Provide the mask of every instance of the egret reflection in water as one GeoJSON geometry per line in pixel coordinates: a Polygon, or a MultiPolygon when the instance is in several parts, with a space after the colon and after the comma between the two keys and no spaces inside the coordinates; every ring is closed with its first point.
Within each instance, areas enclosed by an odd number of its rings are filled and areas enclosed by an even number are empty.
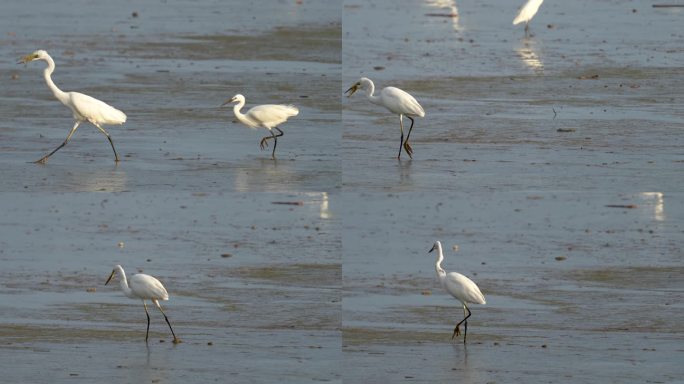
{"type": "Polygon", "coordinates": [[[75,192],[122,192],[128,190],[128,178],[126,172],[118,168],[106,169],[85,170],[83,169],[78,172],[70,172],[63,180],[64,186],[67,190],[75,192]]]}
{"type": "Polygon", "coordinates": [[[455,31],[460,31],[461,27],[459,23],[460,15],[455,0],[425,0],[425,4],[429,7],[436,8],[447,11],[443,13],[433,13],[427,14],[431,16],[450,18],[452,27],[455,31]]]}
{"type": "Polygon", "coordinates": [[[524,38],[522,41],[522,46],[515,48],[515,51],[524,65],[529,68],[536,73],[539,74],[543,73],[544,69],[544,65],[540,55],[540,51],[536,41],[531,38],[524,38]]]}
{"type": "Polygon", "coordinates": [[[653,219],[657,221],[664,221],[666,217],[665,218],[664,205],[664,194],[661,192],[641,192],[640,197],[645,200],[644,205],[648,206],[652,208],[653,219]]]}

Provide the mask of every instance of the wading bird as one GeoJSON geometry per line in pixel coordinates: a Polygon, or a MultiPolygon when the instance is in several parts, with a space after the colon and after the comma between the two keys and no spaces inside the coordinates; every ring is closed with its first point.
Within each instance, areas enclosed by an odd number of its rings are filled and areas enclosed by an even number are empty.
{"type": "Polygon", "coordinates": [[[522,7],[517,15],[513,21],[513,25],[516,25],[522,22],[525,22],[525,36],[528,36],[529,32],[529,23],[536,13],[543,2],[543,0],[528,0],[526,4],[522,7]]]}
{"type": "Polygon", "coordinates": [[[47,163],[48,158],[68,143],[70,139],[81,123],[87,121],[97,127],[107,138],[114,152],[115,158],[115,162],[119,162],[119,158],[110,135],[101,125],[119,125],[125,123],[126,119],[126,115],[119,110],[99,100],[87,95],[76,92],[64,92],[58,88],[52,80],[51,75],[55,69],[55,65],[53,60],[47,52],[43,50],[39,50],[23,57],[19,62],[24,64],[36,60],[43,60],[47,62],[48,66],[44,71],[44,77],[48,87],[52,92],[56,99],[69,108],[72,112],[75,123],[64,142],[51,152],[35,162],[37,163],[47,163]]]}
{"type": "Polygon", "coordinates": [[[292,105],[275,105],[269,104],[256,106],[248,110],[246,114],[242,114],[240,111],[245,104],[245,96],[238,94],[225,101],[222,106],[231,103],[238,103],[233,106],[234,114],[239,121],[245,125],[253,129],[260,127],[268,129],[271,135],[262,138],[260,142],[260,149],[262,150],[268,147],[268,139],[273,139],[273,145],[272,158],[275,159],[275,152],[277,144],[277,138],[284,135],[283,131],[278,128],[279,125],[287,121],[289,117],[297,116],[299,112],[298,108],[292,105]],[[279,131],[277,135],[273,130],[279,131]]]}
{"type": "Polygon", "coordinates": [[[140,273],[132,275],[130,279],[130,286],[123,269],[120,265],[116,265],[112,271],[105,284],[106,286],[118,272],[120,276],[120,286],[126,296],[133,299],[141,299],[147,316],[147,328],[145,340],[147,344],[149,333],[150,319],[145,300],[149,300],[156,305],[163,315],[170,329],[173,336],[173,343],[180,343],[180,339],[177,338],[165,313],[159,303],[159,300],[168,300],[169,296],[165,288],[159,280],[149,275],[140,273]]]}
{"type": "Polygon", "coordinates": [[[447,272],[441,267],[441,263],[444,259],[442,250],[442,246],[440,242],[436,241],[430,250],[429,253],[436,249],[438,253],[437,259],[435,265],[437,276],[443,287],[455,298],[461,302],[464,312],[464,319],[457,323],[452,335],[452,339],[456,336],[460,335],[460,325],[464,322],[464,345],[466,342],[468,324],[467,319],[471,316],[471,312],[466,303],[479,304],[486,304],[485,298],[476,284],[467,277],[456,272],[447,272]]]}
{"type": "Polygon", "coordinates": [[[409,140],[414,121],[413,117],[425,117],[425,112],[421,105],[416,101],[414,97],[402,90],[394,87],[387,87],[381,90],[379,96],[374,95],[375,85],[370,79],[363,77],[348,89],[345,93],[349,93],[348,97],[351,97],[359,88],[366,91],[366,96],[370,102],[384,107],[391,112],[399,115],[401,135],[401,141],[397,158],[400,159],[402,146],[411,159],[413,151],[409,143],[409,140]],[[404,115],[412,122],[405,140],[404,142],[403,119],[404,115]]]}

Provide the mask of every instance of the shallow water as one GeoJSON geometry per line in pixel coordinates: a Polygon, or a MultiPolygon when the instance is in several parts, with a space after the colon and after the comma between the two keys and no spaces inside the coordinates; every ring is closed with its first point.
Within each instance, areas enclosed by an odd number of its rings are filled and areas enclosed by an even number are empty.
{"type": "Polygon", "coordinates": [[[4,382],[71,382],[75,380],[125,382],[449,382],[482,383],[555,382],[679,382],[682,376],[684,207],[681,180],[684,86],[682,8],[655,8],[643,1],[546,2],[531,24],[531,38],[510,24],[519,1],[285,1],[249,2],[152,0],[97,4],[71,0],[64,2],[6,2],[0,15],[0,163],[0,359],[4,382]],[[47,49],[56,60],[55,82],[65,90],[79,90],[102,99],[128,113],[126,125],[108,128],[123,160],[116,166],[105,138],[87,123],[46,165],[30,164],[62,142],[72,124],[69,112],[52,98],[41,77],[43,64],[16,65],[17,58],[39,48],[47,49]],[[366,102],[361,92],[348,99],[341,94],[362,75],[374,79],[378,87],[396,85],[412,93],[427,111],[411,133],[415,158],[396,161],[399,137],[397,118],[366,102]],[[151,307],[150,345],[144,343],[145,318],[140,303],[123,296],[118,285],[102,285],[117,262],[130,273],[143,271],[161,278],[172,296],[164,307],[182,343],[174,345],[161,315],[151,307]],[[257,144],[267,131],[246,129],[222,103],[237,92],[247,96],[247,107],[264,103],[293,103],[301,114],[284,124],[275,162],[257,144]],[[476,280],[487,298],[486,306],[472,306],[467,345],[449,338],[463,311],[437,284],[430,247],[437,238],[445,244],[445,269],[459,271],[476,280]]]}
{"type": "Polygon", "coordinates": [[[377,87],[396,85],[412,93],[426,110],[426,118],[417,118],[411,137],[414,159],[395,160],[399,144],[398,119],[358,95],[343,99],[342,239],[343,247],[343,347],[347,380],[354,382],[449,382],[474,383],[551,382],[678,382],[682,376],[682,291],[681,244],[684,213],[682,202],[682,90],[681,9],[654,9],[649,2],[545,2],[531,25],[532,36],[524,39],[522,28],[509,25],[519,2],[427,1],[345,2],[343,17],[343,91],[362,75],[375,80],[377,87]],[[426,253],[437,238],[445,244],[445,268],[467,274],[479,284],[487,299],[487,306],[472,306],[467,346],[450,339],[455,324],[464,316],[461,307],[439,287],[434,270],[434,255],[426,253]]]}

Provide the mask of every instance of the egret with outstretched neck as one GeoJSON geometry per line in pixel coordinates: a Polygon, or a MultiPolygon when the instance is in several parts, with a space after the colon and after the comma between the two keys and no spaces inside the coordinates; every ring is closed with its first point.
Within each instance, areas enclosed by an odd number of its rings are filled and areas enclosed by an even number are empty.
{"type": "Polygon", "coordinates": [[[362,89],[366,91],[366,97],[371,103],[382,106],[391,112],[399,115],[401,135],[399,151],[397,158],[400,159],[401,156],[402,146],[411,159],[413,151],[409,143],[410,136],[414,123],[413,117],[424,117],[425,113],[423,107],[417,102],[415,98],[408,93],[396,87],[387,87],[382,89],[378,95],[374,95],[375,87],[373,82],[369,78],[362,77],[344,93],[349,93],[348,97],[351,97],[358,89],[362,89]],[[404,142],[403,116],[405,116],[412,122],[405,140],[404,142]]]}
{"type": "Polygon", "coordinates": [[[112,271],[105,284],[106,285],[111,281],[114,276],[118,273],[120,277],[120,285],[122,290],[127,297],[134,299],[141,299],[147,316],[147,328],[145,340],[147,344],[149,333],[150,319],[145,300],[149,300],[156,305],[163,315],[170,329],[173,336],[173,344],[180,343],[180,339],[177,338],[172,328],[167,316],[159,303],[159,300],[168,300],[169,296],[165,288],[159,280],[152,276],[140,273],[132,275],[130,279],[130,286],[125,273],[121,265],[116,265],[112,271]]]}
{"type": "Polygon", "coordinates": [[[56,99],[69,108],[72,112],[75,123],[64,142],[51,152],[35,162],[37,163],[47,163],[49,157],[67,144],[81,123],[85,122],[89,122],[98,128],[107,138],[114,152],[115,158],[115,162],[119,162],[119,157],[109,134],[101,125],[119,125],[125,123],[127,118],[125,114],[119,110],[99,100],[87,95],[77,92],[65,92],[58,88],[52,80],[51,76],[55,69],[55,63],[49,54],[43,50],[38,50],[30,54],[25,56],[18,62],[25,64],[32,61],[41,60],[47,62],[48,66],[44,71],[44,77],[48,87],[52,92],[56,99]]]}
{"type": "Polygon", "coordinates": [[[290,117],[297,116],[299,112],[298,108],[292,105],[277,105],[269,104],[256,106],[250,109],[244,114],[240,112],[246,101],[244,95],[238,94],[223,102],[222,106],[231,103],[236,103],[233,107],[234,114],[239,121],[245,125],[253,129],[260,127],[268,129],[272,136],[263,137],[260,143],[260,149],[262,150],[268,147],[268,140],[272,138],[273,142],[272,158],[275,159],[275,152],[277,144],[277,138],[284,135],[283,131],[278,126],[287,121],[290,117]],[[273,130],[279,131],[276,135],[273,130]]]}
{"type": "Polygon", "coordinates": [[[436,241],[428,253],[437,250],[437,257],[435,265],[437,276],[443,287],[455,298],[461,302],[464,312],[464,318],[456,324],[452,335],[452,339],[456,336],[460,336],[460,325],[464,323],[464,337],[463,342],[466,343],[467,331],[468,324],[467,320],[471,316],[471,312],[467,305],[468,303],[477,304],[486,304],[484,296],[477,285],[469,278],[457,272],[447,272],[440,266],[444,259],[441,242],[436,241]]]}

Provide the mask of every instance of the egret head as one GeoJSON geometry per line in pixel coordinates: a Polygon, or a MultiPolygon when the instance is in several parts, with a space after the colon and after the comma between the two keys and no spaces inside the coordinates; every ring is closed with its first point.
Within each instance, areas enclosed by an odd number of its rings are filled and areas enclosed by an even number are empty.
{"type": "Polygon", "coordinates": [[[116,265],[112,271],[110,275],[105,284],[106,285],[110,282],[117,272],[117,270],[123,268],[119,265],[116,265]]]}
{"type": "Polygon", "coordinates": [[[25,56],[20,59],[19,64],[25,64],[32,61],[37,60],[44,60],[49,56],[47,52],[43,50],[37,50],[30,54],[25,56]]]}
{"type": "Polygon", "coordinates": [[[427,252],[429,253],[433,252],[436,248],[437,249],[441,248],[441,243],[438,241],[436,241],[433,245],[433,247],[427,252]]]}
{"type": "Polygon", "coordinates": [[[349,93],[348,97],[350,97],[359,89],[365,90],[367,89],[371,86],[372,82],[371,80],[365,77],[362,77],[344,93],[349,93]]]}
{"type": "Polygon", "coordinates": [[[225,101],[221,106],[224,106],[231,103],[244,103],[245,99],[244,95],[239,94],[234,95],[232,98],[225,101]]]}

